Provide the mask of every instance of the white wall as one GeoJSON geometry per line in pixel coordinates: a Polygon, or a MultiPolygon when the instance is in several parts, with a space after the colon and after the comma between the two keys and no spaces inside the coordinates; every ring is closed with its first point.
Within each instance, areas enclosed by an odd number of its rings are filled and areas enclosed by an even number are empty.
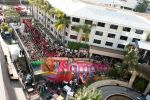
{"type": "MultiPolygon", "coordinates": [[[[92,26],[91,32],[88,44],[97,46],[101,47],[114,49],[117,50],[123,50],[116,47],[118,46],[116,45],[121,44],[126,45],[130,43],[134,43],[132,41],[133,38],[137,38],[142,40],[146,40],[147,36],[150,31],[144,31],[144,33],[142,34],[136,34],[135,31],[137,29],[129,27],[132,29],[131,30],[130,32],[126,32],[122,31],[123,27],[122,25],[118,25],[118,29],[116,30],[110,29],[110,25],[114,23],[108,23],[102,22],[105,23],[105,27],[101,27],[97,26],[97,22],[98,23],[97,21],[93,21],[93,25],[94,23],[96,26],[92,26]],[[120,37],[121,35],[126,36],[128,37],[127,41],[121,40],[120,41],[120,37]],[[112,33],[116,35],[115,38],[108,38],[108,33],[112,33]],[[113,46],[111,47],[105,45],[106,41],[111,42],[113,42],[113,46]],[[103,36],[101,36],[95,35],[96,30],[97,31],[99,31],[103,32],[103,36]],[[101,44],[97,44],[93,43],[94,38],[95,39],[101,40],[101,44]]],[[[65,36],[65,38],[67,41],[71,41],[78,42],[80,41],[80,37],[82,33],[81,29],[79,33],[78,33],[74,31],[71,30],[71,26],[74,25],[84,25],[85,20],[81,18],[79,23],[73,22],[72,21],[72,17],[69,19],[71,19],[71,23],[67,29],[65,30],[68,34],[68,36],[65,36]],[[74,35],[78,36],[78,39],[76,40],[74,39],[70,39],[70,35],[74,35]]],[[[53,24],[51,24],[51,22],[46,22],[50,25],[49,26],[48,28],[55,37],[59,37],[58,36],[59,33],[60,35],[64,35],[62,33],[57,31],[54,26],[54,24],[56,20],[55,18],[52,18],[52,16],[48,16],[47,20],[49,17],[51,21],[53,21],[53,24]],[[53,28],[53,32],[52,33],[51,28],[53,28]],[[55,30],[58,34],[56,35],[55,32],[55,30]]],[[[41,15],[39,15],[39,17],[43,18],[44,21],[45,17],[41,15]]],[[[126,26],[124,27],[128,27],[129,26],[126,26]]],[[[37,11],[35,10],[34,10],[35,12],[37,11]]],[[[43,14],[44,16],[44,13],[43,14]]]]}

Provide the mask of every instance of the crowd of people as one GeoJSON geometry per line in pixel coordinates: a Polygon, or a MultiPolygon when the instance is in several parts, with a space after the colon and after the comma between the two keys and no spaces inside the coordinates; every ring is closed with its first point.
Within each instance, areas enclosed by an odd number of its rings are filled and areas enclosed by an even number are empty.
{"type": "Polygon", "coordinates": [[[26,48],[26,49],[29,54],[31,58],[31,59],[35,61],[40,59],[41,56],[42,58],[42,53],[37,49],[35,49],[35,46],[32,41],[30,37],[27,35],[22,34],[18,29],[17,31],[19,36],[23,43],[26,48]]]}
{"type": "Polygon", "coordinates": [[[109,64],[110,66],[114,66],[114,64],[121,62],[123,61],[121,60],[116,58],[108,57],[100,55],[92,55],[91,59],[94,61],[104,64],[109,64]]]}
{"type": "MultiPolygon", "coordinates": [[[[84,52],[83,52],[79,50],[71,50],[63,45],[63,44],[58,41],[59,40],[52,41],[51,37],[48,35],[46,35],[46,33],[41,33],[41,35],[45,34],[46,37],[46,43],[42,45],[47,45],[44,47],[45,46],[38,48],[38,45],[40,44],[37,44],[34,42],[36,38],[34,38],[34,41],[32,35],[30,35],[34,33],[27,32],[21,33],[18,29],[17,31],[19,36],[23,42],[23,43],[25,46],[31,58],[31,60],[36,61],[36,60],[40,60],[40,58],[45,57],[62,57],[77,58],[84,58],[88,57],[88,50],[84,50],[84,52]]],[[[37,38],[37,42],[38,40],[40,38],[37,38]]],[[[42,31],[40,32],[44,32],[46,31],[42,31]]],[[[39,30],[38,28],[37,30],[39,30]]]]}

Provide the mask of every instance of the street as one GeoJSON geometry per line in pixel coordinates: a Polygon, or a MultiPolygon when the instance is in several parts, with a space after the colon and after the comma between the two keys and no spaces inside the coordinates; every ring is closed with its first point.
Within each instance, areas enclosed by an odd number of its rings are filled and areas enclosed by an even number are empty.
{"type": "Polygon", "coordinates": [[[1,73],[3,74],[3,78],[5,86],[6,92],[7,95],[8,93],[8,100],[26,100],[25,97],[25,95],[23,91],[22,87],[19,81],[11,81],[8,75],[7,68],[5,61],[4,56],[1,45],[0,46],[0,56],[1,66],[2,72],[0,72],[1,73]],[[22,96],[23,94],[24,96],[22,96]]]}

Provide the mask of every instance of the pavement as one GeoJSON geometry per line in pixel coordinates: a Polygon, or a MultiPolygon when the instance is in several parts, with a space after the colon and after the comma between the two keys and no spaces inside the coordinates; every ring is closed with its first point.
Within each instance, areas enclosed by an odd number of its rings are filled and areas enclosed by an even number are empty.
{"type": "MultiPolygon", "coordinates": [[[[0,56],[1,54],[0,58],[1,64],[1,68],[0,72],[2,76],[0,77],[2,77],[0,83],[1,81],[1,85],[3,80],[4,84],[2,87],[3,87],[3,90],[5,90],[5,94],[4,94],[6,98],[6,99],[5,98],[3,99],[1,98],[1,100],[21,100],[27,100],[23,89],[21,84],[20,81],[14,81],[10,80],[9,76],[8,75],[7,66],[6,62],[4,58],[4,54],[9,55],[9,51],[8,50],[7,45],[3,40],[1,36],[0,37],[0,56]]],[[[0,98],[1,96],[2,97],[1,95],[0,98]]]]}
{"type": "Polygon", "coordinates": [[[90,85],[88,88],[89,89],[95,88],[101,91],[103,96],[104,100],[109,96],[115,94],[121,94],[126,95],[130,97],[134,100],[146,100],[144,95],[142,93],[138,92],[131,88],[129,86],[127,82],[125,82],[117,80],[100,80],[102,81],[98,81],[90,85]],[[139,98],[141,99],[136,99],[139,98]]]}
{"type": "Polygon", "coordinates": [[[97,89],[101,90],[102,94],[103,94],[103,98],[106,98],[113,94],[120,94],[125,95],[133,99],[134,100],[146,100],[144,95],[142,95],[142,94],[135,91],[131,89],[125,87],[117,86],[104,86],[97,89]],[[136,99],[139,98],[141,99],[136,99]]]}
{"type": "MultiPolygon", "coordinates": [[[[3,78],[3,74],[1,72],[0,74],[0,80],[1,78],[0,83],[0,89],[1,91],[0,96],[2,100],[10,100],[8,96],[8,91],[7,93],[6,89],[3,78]]],[[[0,71],[2,71],[1,61],[0,64],[0,71]]]]}

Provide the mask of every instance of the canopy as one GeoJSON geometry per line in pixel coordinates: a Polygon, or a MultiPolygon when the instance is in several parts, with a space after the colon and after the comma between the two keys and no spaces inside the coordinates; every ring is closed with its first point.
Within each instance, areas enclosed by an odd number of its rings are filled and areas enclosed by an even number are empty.
{"type": "Polygon", "coordinates": [[[150,42],[142,41],[136,41],[136,44],[139,49],[142,49],[150,51],[150,42]]]}
{"type": "Polygon", "coordinates": [[[16,60],[20,53],[20,49],[21,50],[18,44],[14,44],[12,45],[8,45],[9,50],[12,60],[12,61],[16,60]]]}

